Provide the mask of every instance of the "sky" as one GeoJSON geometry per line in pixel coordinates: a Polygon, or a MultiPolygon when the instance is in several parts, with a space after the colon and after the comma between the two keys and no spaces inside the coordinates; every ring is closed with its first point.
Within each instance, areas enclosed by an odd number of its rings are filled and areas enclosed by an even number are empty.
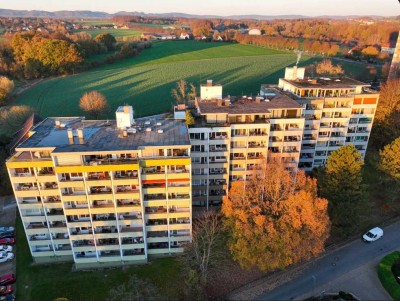
{"type": "Polygon", "coordinates": [[[48,11],[69,10],[84,10],[101,11],[110,13],[114,13],[120,11],[138,11],[148,13],[157,13],[176,12],[205,15],[222,15],[220,16],[251,14],[270,15],[289,15],[298,14],[308,16],[333,15],[369,15],[392,16],[400,15],[400,4],[398,0],[246,0],[132,0],[68,0],[64,1],[54,0],[12,0],[12,1],[0,0],[0,8],[5,9],[28,10],[44,10],[48,11]]]}

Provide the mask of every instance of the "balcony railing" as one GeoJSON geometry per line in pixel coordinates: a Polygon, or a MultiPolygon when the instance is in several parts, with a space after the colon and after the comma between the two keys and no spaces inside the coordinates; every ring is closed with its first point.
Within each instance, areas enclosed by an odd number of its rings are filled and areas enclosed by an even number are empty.
{"type": "Polygon", "coordinates": [[[138,158],[123,158],[113,159],[103,158],[101,159],[88,159],[85,161],[85,165],[108,165],[127,164],[133,164],[138,163],[138,158]]]}

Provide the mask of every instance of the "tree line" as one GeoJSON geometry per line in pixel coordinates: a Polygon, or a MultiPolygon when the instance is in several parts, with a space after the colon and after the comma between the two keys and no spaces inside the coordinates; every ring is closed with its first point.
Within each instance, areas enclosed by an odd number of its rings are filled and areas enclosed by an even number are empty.
{"type": "Polygon", "coordinates": [[[46,35],[36,31],[25,33],[17,33],[13,35],[9,43],[0,44],[0,73],[9,76],[20,79],[31,79],[58,75],[69,74],[85,70],[92,66],[88,63],[85,64],[85,60],[94,55],[104,53],[110,53],[106,63],[113,63],[114,61],[138,55],[142,49],[151,47],[151,43],[138,41],[134,42],[117,43],[116,39],[111,34],[107,33],[100,34],[94,38],[84,32],[80,32],[72,35],[68,34],[57,33],[46,35]]]}

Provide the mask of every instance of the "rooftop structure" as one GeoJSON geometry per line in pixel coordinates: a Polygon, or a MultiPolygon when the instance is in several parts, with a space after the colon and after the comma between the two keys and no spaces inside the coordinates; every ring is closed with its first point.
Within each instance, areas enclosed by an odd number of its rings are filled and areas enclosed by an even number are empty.
{"type": "Polygon", "coordinates": [[[185,122],[171,119],[155,119],[151,118],[137,119],[135,124],[124,129],[118,128],[116,120],[86,120],[82,117],[66,118],[48,118],[35,127],[31,131],[31,137],[19,145],[18,149],[46,148],[50,148],[55,152],[81,152],[107,150],[137,150],[149,146],[191,145],[187,132],[185,122]]]}
{"type": "Polygon", "coordinates": [[[222,85],[218,84],[213,84],[213,81],[208,79],[206,84],[202,84],[200,88],[200,95],[201,99],[222,99],[222,85]]]}

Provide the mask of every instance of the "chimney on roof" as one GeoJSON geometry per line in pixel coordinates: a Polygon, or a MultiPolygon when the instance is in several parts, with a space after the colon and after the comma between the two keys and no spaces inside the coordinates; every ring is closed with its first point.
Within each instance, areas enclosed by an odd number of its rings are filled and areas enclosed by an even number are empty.
{"type": "Polygon", "coordinates": [[[261,98],[260,97],[256,97],[255,100],[256,103],[260,103],[261,102],[261,98]]]}
{"type": "Polygon", "coordinates": [[[58,129],[59,128],[61,123],[60,120],[55,120],[55,125],[58,129]]]}
{"type": "Polygon", "coordinates": [[[84,142],[84,132],[82,128],[78,129],[77,130],[77,134],[79,141],[80,144],[83,144],[84,142]]]}
{"type": "Polygon", "coordinates": [[[230,106],[230,99],[225,99],[225,106],[230,106]]]}
{"type": "Polygon", "coordinates": [[[222,99],[217,99],[217,106],[220,107],[222,106],[222,99]]]}
{"type": "Polygon", "coordinates": [[[207,80],[207,86],[210,87],[212,86],[213,81],[211,80],[207,80]]]}
{"type": "Polygon", "coordinates": [[[69,142],[69,144],[74,144],[74,141],[73,130],[69,128],[67,131],[68,138],[69,142]]]}

